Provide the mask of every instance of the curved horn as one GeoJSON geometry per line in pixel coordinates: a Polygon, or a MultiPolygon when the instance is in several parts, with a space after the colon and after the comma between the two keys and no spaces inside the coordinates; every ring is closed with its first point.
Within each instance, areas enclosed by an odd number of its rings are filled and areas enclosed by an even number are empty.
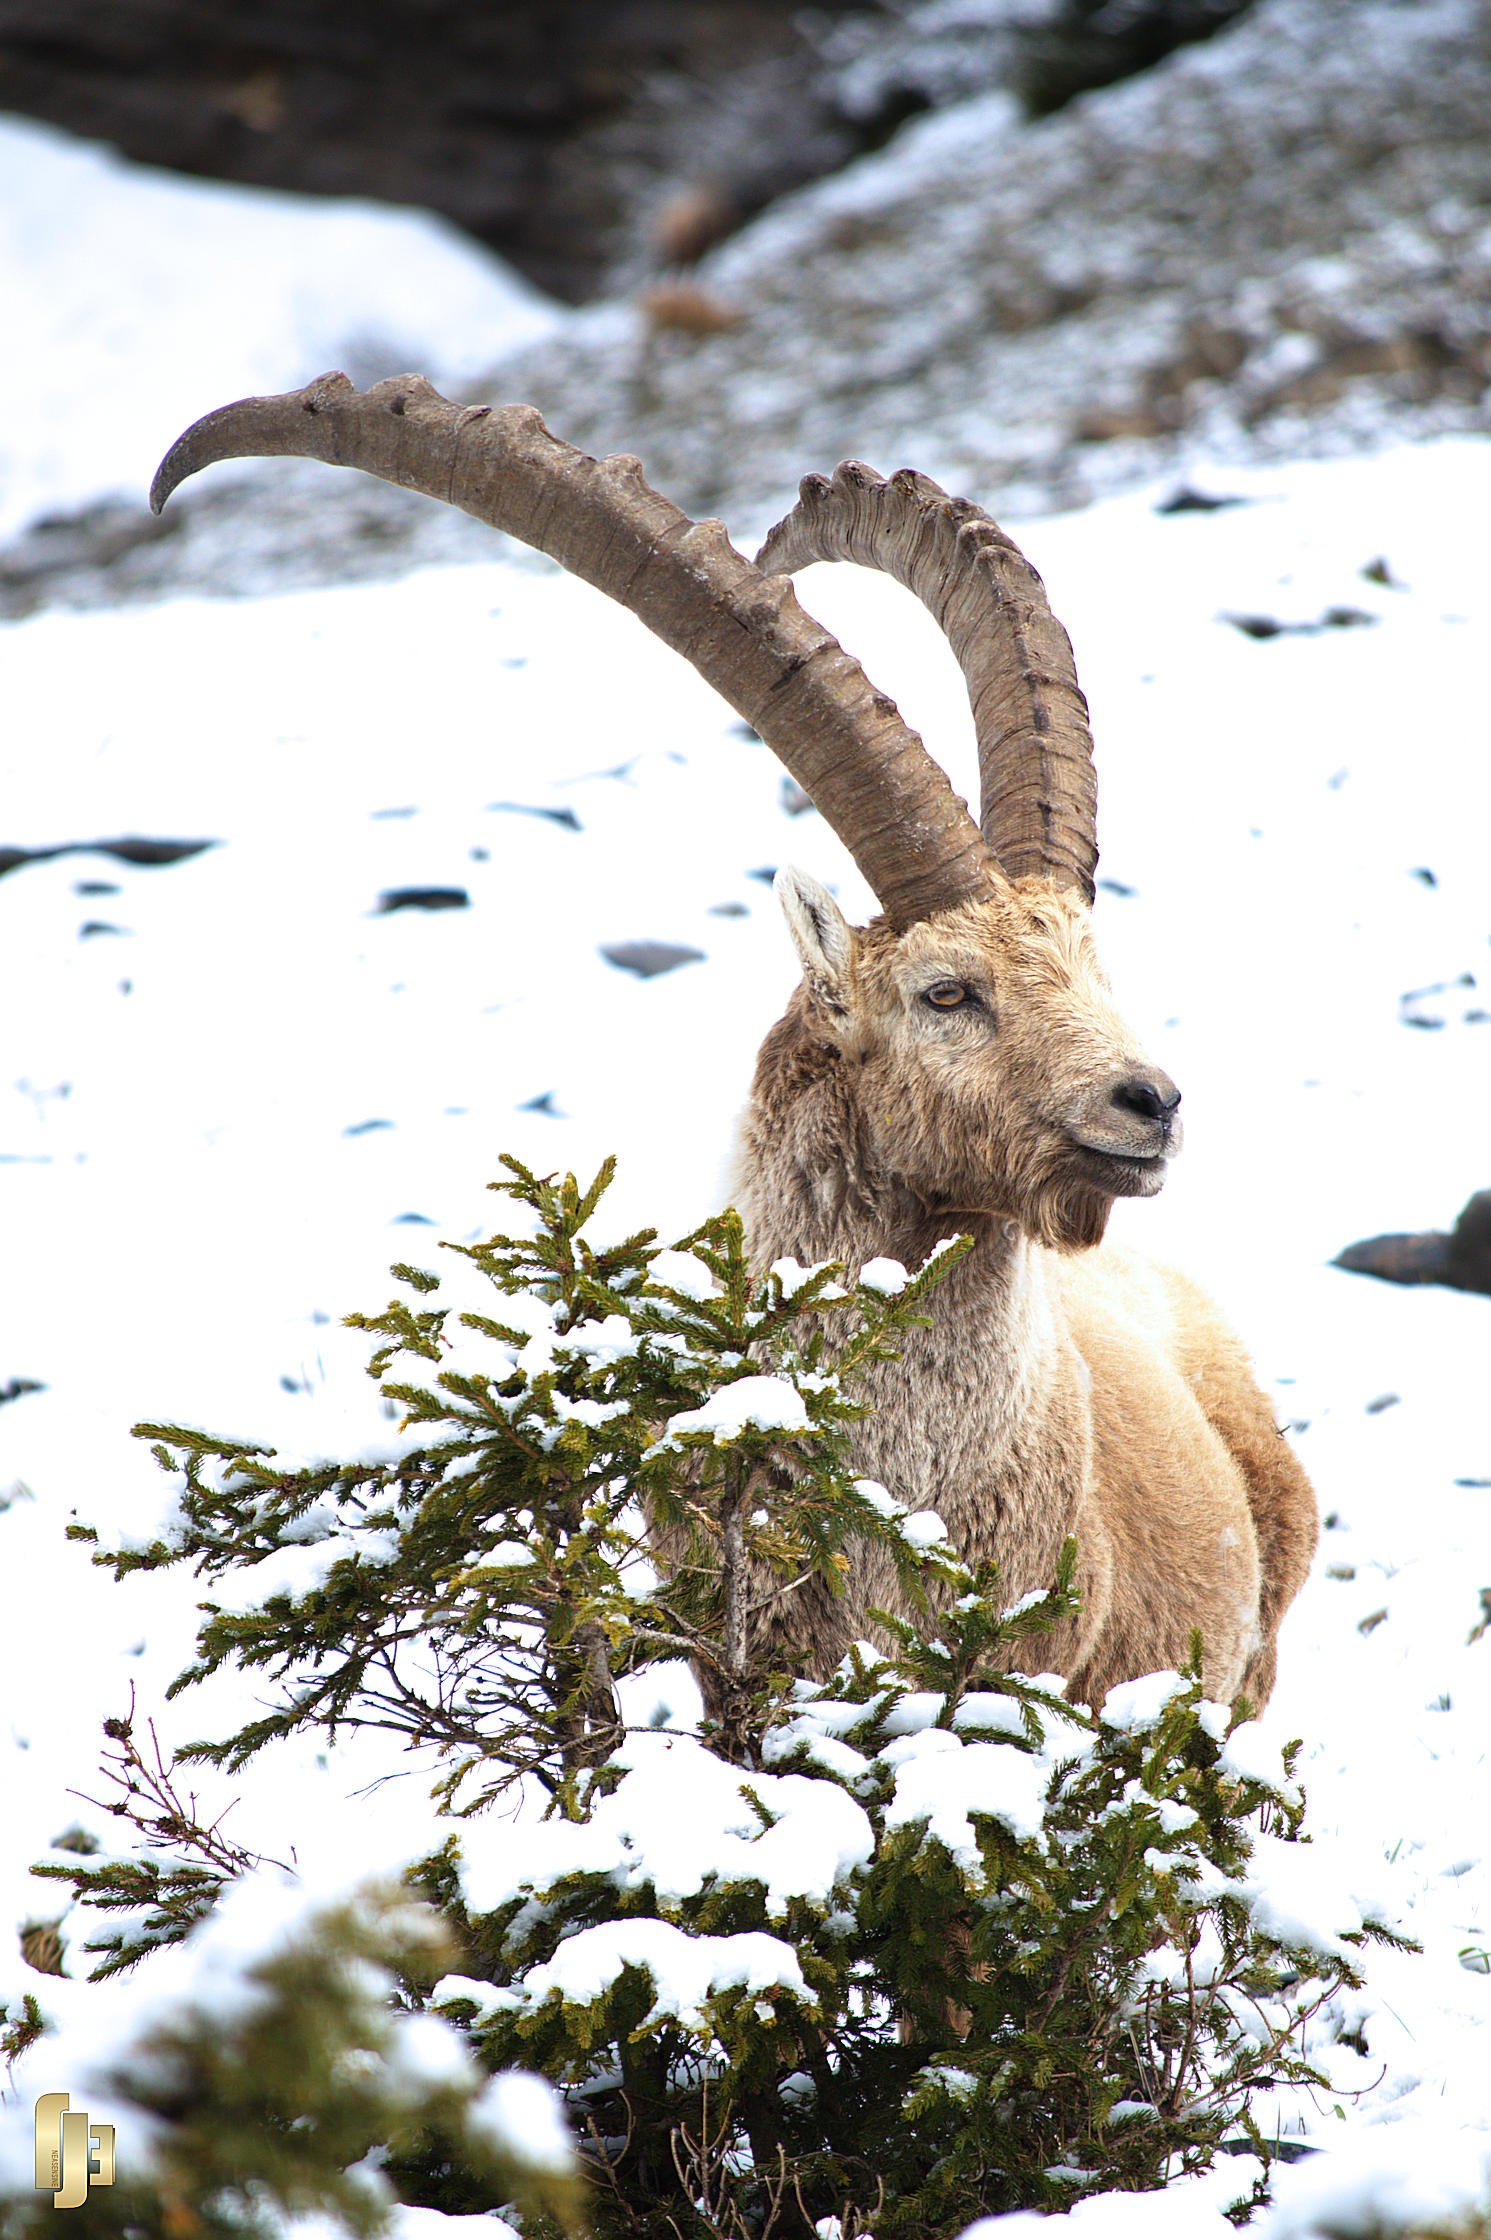
{"type": "Polygon", "coordinates": [[[970,502],[949,497],[933,480],[907,469],[886,480],[859,462],[845,462],[830,479],[812,475],[802,483],[799,504],[769,535],[756,560],[765,573],[789,572],[816,560],[847,559],[891,573],[923,600],[948,637],[965,677],[974,714],[981,774],[981,825],[986,840],[1006,875],[1035,874],[1080,889],[1090,903],[1097,858],[1094,773],[1087,711],[1067,634],[1052,613],[1040,578],[1008,536],[970,502]]]}
{"type": "Polygon", "coordinates": [[[785,579],[764,576],[732,547],[718,521],[695,523],[645,482],[637,459],[624,455],[598,460],[554,438],[531,406],[459,407],[417,375],[397,376],[361,392],[337,372],[288,395],[241,400],[206,415],[173,444],[156,475],[149,502],[158,513],[179,482],[210,463],[242,456],[291,455],[351,466],[447,502],[541,550],[622,604],[690,662],[769,744],[848,847],[892,923],[901,927],[991,889],[1000,876],[971,818],[918,737],[830,634],[804,613],[785,579]]]}

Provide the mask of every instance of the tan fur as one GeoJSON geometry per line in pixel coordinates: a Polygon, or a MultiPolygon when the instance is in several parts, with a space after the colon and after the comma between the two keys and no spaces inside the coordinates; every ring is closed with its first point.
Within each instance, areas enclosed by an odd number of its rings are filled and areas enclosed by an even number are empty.
{"type": "MultiPolygon", "coordinates": [[[[1078,1536],[1082,1613],[1040,1646],[1076,1698],[1097,1703],[1116,1682],[1183,1662],[1199,1629],[1209,1693],[1263,1704],[1273,1683],[1278,1625],[1306,1572],[1317,1532],[1313,1497],[1234,1336],[1185,1278],[1101,1241],[1114,1196],[1153,1194],[1179,1138],[1173,1116],[1132,1108],[1176,1093],[1145,1060],[1113,1007],[1093,949],[1087,912],[1073,896],[1032,878],[894,934],[883,922],[852,930],[815,882],[784,873],[782,898],[804,962],[804,982],[763,1046],[742,1131],[736,1192],[757,1260],[896,1257],[915,1267],[942,1236],[971,1233],[975,1248],[930,1297],[930,1326],[909,1333],[900,1361],[873,1366],[861,1391],[871,1410],[855,1434],[855,1463],[909,1506],[935,1508],[966,1557],[997,1559],[1008,1600],[1049,1584],[1065,1536],[1078,1536]],[[946,1012],[927,1002],[928,987],[961,984],[969,999],[946,1012]]],[[[895,1575],[884,1554],[862,1543],[841,1600],[817,1590],[776,1608],[781,1645],[811,1674],[828,1671],[855,1637],[876,1632],[866,1612],[899,1605],[895,1575]]]]}

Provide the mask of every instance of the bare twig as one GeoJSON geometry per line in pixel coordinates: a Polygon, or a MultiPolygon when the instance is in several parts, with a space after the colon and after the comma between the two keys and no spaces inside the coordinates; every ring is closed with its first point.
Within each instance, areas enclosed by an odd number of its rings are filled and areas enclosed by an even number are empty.
{"type": "Polygon", "coordinates": [[[78,1790],[68,1792],[112,1815],[128,1819],[152,1849],[177,1848],[192,1852],[225,1877],[236,1877],[263,1863],[285,1867],[285,1863],[241,1846],[222,1833],[222,1824],[237,1800],[231,1800],[215,1820],[204,1825],[194,1790],[182,1798],[173,1780],[175,1765],[166,1761],[153,1720],[147,1721],[151,1758],[147,1760],[134,1736],[135,1691],[131,1683],[129,1714],[104,1720],[103,1731],[116,1748],[103,1754],[100,1770],[123,1794],[113,1802],[93,1798],[78,1790]]]}

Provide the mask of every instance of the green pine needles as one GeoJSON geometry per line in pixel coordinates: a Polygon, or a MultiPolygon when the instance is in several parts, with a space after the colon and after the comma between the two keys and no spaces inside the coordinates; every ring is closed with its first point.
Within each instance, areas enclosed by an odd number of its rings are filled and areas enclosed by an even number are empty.
{"type": "MultiPolygon", "coordinates": [[[[1041,1635],[1073,1606],[1073,1546],[1049,1592],[1006,1611],[995,1576],[962,1565],[931,1512],[911,1516],[849,1463],[856,1368],[888,1353],[965,1242],[949,1242],[922,1269],[750,1268],[738,1217],[726,1212],[666,1251],[649,1231],[603,1246],[587,1235],[612,1169],[584,1191],[508,1161],[498,1189],[521,1214],[521,1233],[451,1250],[447,1272],[395,1268],[404,1295],[371,1318],[372,1373],[403,1418],[387,1454],[287,1470],[265,1449],[174,1426],[140,1426],[180,1485],[174,1521],[151,1547],[96,1552],[118,1575],[185,1563],[205,1582],[197,1649],[173,1693],[228,1667],[256,1675],[257,1715],[182,1755],[228,1771],[295,1732],[381,1728],[427,1766],[450,1835],[413,1877],[445,1952],[437,1968],[388,1960],[400,2014],[444,2035],[469,2082],[425,2123],[352,2126],[388,2197],[455,2212],[500,2208],[534,2236],[582,2227],[609,2240],[950,2240],[978,2216],[1166,2183],[1231,2147],[1267,2158],[1278,2093],[1325,2080],[1313,2060],[1366,1939],[1392,1935],[1333,1890],[1301,1833],[1303,1798],[1254,1725],[1204,1700],[1196,1670],[1132,1682],[1093,1718],[1038,1673],[1041,1635]],[[855,1535],[889,1548],[915,1608],[819,1682],[790,1669],[783,1615],[838,1591],[855,1535]],[[539,2073],[564,2095],[584,2181],[536,2180],[462,2114],[471,2077],[499,2086],[513,2069],[539,2073]]],[[[40,1870],[82,1897],[97,1977],[165,1946],[191,1952],[255,1871],[115,1720],[115,1779],[142,1843],[126,1855],[56,1853],[40,1870]]],[[[324,2206],[369,2231],[368,2193],[336,2191],[352,2141],[326,2116],[324,2206]]],[[[31,2011],[9,2017],[16,2053],[40,2027],[31,2011]]]]}
{"type": "Polygon", "coordinates": [[[433,1304],[443,1278],[400,1264],[392,1272],[413,1296],[351,1323],[377,1338],[369,1370],[404,1417],[397,1456],[284,1472],[263,1449],[172,1426],[139,1425],[165,1468],[181,1472],[180,1521],[167,1541],[104,1556],[118,1575],[184,1562],[210,1584],[228,1573],[266,1580],[259,1604],[242,1615],[212,1610],[174,1694],[228,1665],[263,1670],[281,1684],[282,1708],[184,1755],[232,1769],[281,1736],[308,1728],[381,1727],[444,1761],[436,1795],[470,1812],[532,1776],[568,1816],[579,1816],[625,1735],[615,1684],[661,1658],[692,1657],[727,1706],[716,1740],[727,1755],[753,1762],[770,1702],[788,1678],[754,1655],[762,1604],[796,1579],[836,1579],[846,1536],[869,1532],[890,1544],[908,1576],[955,1574],[907,1542],[877,1488],[866,1492],[847,1467],[847,1428],[857,1411],[844,1386],[862,1360],[889,1352],[929,1286],[966,1246],[956,1242],[897,1290],[843,1285],[835,1267],[751,1275],[738,1216],[727,1211],[665,1254],[651,1231],[596,1249],[584,1234],[614,1170],[610,1161],[585,1193],[505,1160],[511,1179],[493,1186],[536,1216],[532,1234],[449,1248],[491,1286],[487,1312],[433,1304]],[[686,1558],[664,1587],[648,1563],[647,1515],[687,1543],[686,1558]],[[717,1435],[720,1388],[742,1420],[727,1438],[717,1435]],[[829,1318],[854,1325],[826,1361],[829,1318]]]}

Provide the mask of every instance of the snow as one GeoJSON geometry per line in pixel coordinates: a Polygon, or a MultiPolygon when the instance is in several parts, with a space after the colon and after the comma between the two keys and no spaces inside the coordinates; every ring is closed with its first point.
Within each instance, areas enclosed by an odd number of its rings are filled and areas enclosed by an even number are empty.
{"type": "Polygon", "coordinates": [[[551,1993],[582,2005],[599,1999],[628,1967],[647,1971],[654,1985],[654,2001],[638,2028],[669,2019],[703,2036],[711,2035],[706,2003],[725,1990],[739,1989],[759,1998],[783,1989],[806,2004],[812,1999],[793,1946],[761,1931],[707,1936],[658,1920],[636,1919],[603,1923],[570,1936],[551,1962],[531,1971],[526,1980],[532,1998],[539,2002],[551,1993]]]}
{"type": "Polygon", "coordinates": [[[1364,1893],[1335,1847],[1285,1842],[1268,1834],[1257,1838],[1250,1867],[1242,1882],[1254,1918],[1267,1933],[1330,1958],[1345,1956],[1340,1933],[1357,1930],[1367,1918],[1384,1919],[1383,1879],[1369,1869],[1370,1881],[1364,1893]]]}
{"type": "MultiPolygon", "coordinates": [[[[392,2212],[391,2230],[395,2240],[520,2240],[516,2228],[502,2218],[490,2213],[457,2214],[409,2205],[397,2205],[392,2212]]],[[[299,2240],[299,2224],[289,2228],[294,2240],[299,2240]]]]}
{"type": "Polygon", "coordinates": [[[880,1256],[867,1261],[861,1268],[858,1280],[862,1286],[887,1296],[897,1296],[906,1286],[909,1279],[907,1270],[899,1261],[888,1256],[880,1256]]]}
{"type": "Polygon", "coordinates": [[[1240,1723],[1226,1738],[1218,1759],[1219,1770],[1229,1778],[1257,1780],[1284,1794],[1293,1793],[1294,1786],[1288,1779],[1278,1738],[1255,1719],[1240,1723]]]}
{"type": "MultiPolygon", "coordinates": [[[[165,1686],[189,1658],[201,1582],[173,1571],[113,1584],[62,1531],[73,1514],[139,1541],[170,1522],[174,1487],[128,1430],[138,1420],[199,1422],[306,1458],[386,1447],[394,1432],[340,1316],[389,1297],[388,1265],[510,1223],[485,1188],[506,1148],[545,1174],[622,1158],[603,1233],[651,1222],[677,1237],[724,1199],[732,1118],[795,969],[761,877],[791,854],[862,919],[872,902],[820,819],[785,817],[774,762],[683,667],[584,586],[498,561],[384,585],[36,619],[0,630],[9,844],[41,848],[141,833],[216,844],[157,869],[89,851],[0,875],[1,1375],[41,1385],[0,1406],[0,1997],[34,1992],[80,2049],[177,1981],[169,1954],[115,1989],[35,1976],[17,1958],[14,1931],[59,1909],[28,1869],[69,1826],[119,1840],[99,1797],[98,1722],[137,1699],[169,1748],[247,1717],[256,1691],[231,1675],[167,1704],[165,1686]],[[703,950],[690,970],[639,981],[605,962],[602,945],[645,936],[703,950]],[[466,910],[378,912],[384,891],[458,884],[466,910]]],[[[1491,2123],[1491,1851],[1486,1832],[1491,1634],[1472,1640],[1491,1573],[1485,1298],[1373,1284],[1327,1265],[1346,1241],[1385,1229],[1445,1226],[1487,1175],[1484,647],[1491,445],[1457,436],[1356,459],[1193,471],[1244,502],[1214,514],[1155,515],[1159,486],[1019,530],[1073,636],[1094,715],[1101,789],[1099,939],[1120,1007],[1185,1093],[1188,1143],[1160,1200],[1119,1209],[1115,1232],[1196,1272],[1244,1333],[1329,1519],[1315,1573],[1284,1628],[1276,1696],[1227,1746],[1235,1769],[1270,1773],[1294,1736],[1316,1857],[1260,1846],[1252,1902],[1324,1938],[1380,1905],[1425,1948],[1360,1954],[1366,1987],[1311,2026],[1332,2086],[1263,2111],[1319,2155],[1280,2173],[1272,2240],[1477,2195],[1491,2123]],[[1371,622],[1256,641],[1229,614],[1312,622],[1345,603],[1371,622]]],[[[444,313],[446,241],[366,210],[367,250],[328,248],[333,210],[141,175],[30,126],[3,128],[0,161],[52,186],[56,232],[0,233],[7,287],[26,308],[26,459],[6,453],[5,516],[138,488],[181,423],[243,388],[289,386],[377,327],[473,362],[512,285],[499,273],[444,313]],[[243,297],[205,275],[232,208],[243,297]]],[[[776,1909],[794,1892],[825,1906],[867,1837],[852,1796],[830,1825],[804,1776],[757,1776],[770,1829],[686,1736],[656,1736],[585,1832],[487,1817],[461,1827],[469,1903],[587,1860],[618,1879],[665,1853],[680,1897],[751,1858],[776,1909]]],[[[289,1861],[318,1898],[423,1855],[444,1839],[417,1767],[369,1736],[290,1747],[199,1793],[242,1842],[289,1861]]],[[[920,612],[893,587],[817,568],[801,590],[973,786],[962,686],[920,612]]],[[[903,1704],[895,1810],[966,1847],[972,1807],[1027,1824],[1052,1758],[928,1731],[903,1704]]],[[[1251,2181],[1242,2162],[1165,2195],[1078,2203],[1076,2240],[1138,2232],[1227,2240],[1222,2211],[1251,2181]]],[[[695,1413],[714,1439],[797,1423],[780,1380],[742,1377],[695,1413]]],[[[707,1961],[708,1981],[791,1988],[790,1947],[771,1937],[707,1961]]],[[[656,1946],[661,1992],[695,2013],[709,1986],[656,1946]]],[[[1172,1681],[1121,1690],[1108,1709],[1143,1732],[1172,1681]]],[[[572,1939],[566,1967],[623,1964],[572,1939]]],[[[286,1551],[314,1577],[333,1540],[286,1551]]]]}
{"type": "MultiPolygon", "coordinates": [[[[1249,2157],[1221,2157],[1218,2166],[1203,2176],[1174,2181],[1160,2193],[1119,2193],[1095,2196],[1074,2203],[1058,2229],[1062,2240],[1225,2240],[1235,2229],[1223,2213],[1229,2205],[1248,2198],[1259,2165],[1249,2157]]],[[[1033,2212],[1021,2211],[1010,2215],[980,2219],[963,2231],[958,2240],[1052,2240],[1049,2220],[1033,2212]]],[[[1245,2229],[1263,2234],[1269,2229],[1266,2217],[1245,2229]]]]}
{"type": "MultiPolygon", "coordinates": [[[[1483,2207],[1491,2183],[1491,2154],[1484,2137],[1427,2121],[1410,2144],[1399,2131],[1374,2132],[1333,2144],[1332,2152],[1276,2167],[1273,2177],[1274,2206],[1246,2228],[1270,2240],[1402,2240],[1483,2207]]],[[[1216,2240],[1235,2230],[1223,2213],[1230,2202],[1246,2196],[1256,2166],[1245,2158],[1227,2159],[1204,2177],[1176,2182],[1159,2195],[1103,2194],[1075,2204],[1061,2230],[1080,2240],[1216,2240]]],[[[958,2240],[1050,2240],[1048,2220],[1030,2211],[979,2220],[964,2230],[958,2240]]]]}
{"type": "Polygon", "coordinates": [[[702,1301],[719,1295],[719,1288],[706,1266],[691,1253],[666,1250],[654,1256],[650,1273],[654,1282],[668,1287],[689,1299],[702,1301]]]}
{"type": "Polygon", "coordinates": [[[754,1881],[762,1885],[767,1915],[779,1919],[795,1899],[827,1909],[837,1886],[873,1855],[873,1836],[866,1813],[839,1788],[796,1774],[743,1774],[708,1752],[691,1736],[638,1734],[627,1743],[629,1768],[613,1792],[601,1799],[584,1825],[552,1820],[535,1826],[488,1817],[462,1827],[461,1876],[466,1905],[477,1914],[494,1913],[514,1896],[572,1873],[605,1874],[622,1894],[651,1887],[659,1903],[672,1906],[700,1895],[715,1881],[754,1881]]]}
{"type": "Polygon", "coordinates": [[[947,1526],[934,1510],[921,1510],[906,1514],[900,1521],[900,1534],[909,1544],[919,1549],[928,1549],[946,1542],[948,1538],[947,1526]]]}
{"type": "Polygon", "coordinates": [[[492,2014],[521,2003],[520,1994],[479,1979],[453,1973],[440,1978],[431,1994],[432,2006],[440,2007],[457,2002],[469,2002],[477,2011],[477,2020],[484,2020],[492,2014]]]}
{"type": "Polygon", "coordinates": [[[1330,2156],[1284,2168],[1276,2180],[1276,2207],[1269,2221],[1269,2240],[1377,2240],[1377,2235],[1408,2232],[1467,2214],[1484,2205],[1491,2182],[1491,2150],[1485,2137],[1427,2124],[1409,2159],[1402,2138],[1391,2133],[1352,2140],[1330,2156]]]}
{"type": "Polygon", "coordinates": [[[519,2070],[497,2073],[487,2082],[472,2112],[477,2131],[484,2132],[495,2149],[523,2170],[561,2175],[573,2170],[575,2159],[573,2141],[558,2093],[545,2079],[519,2070]]]}
{"type": "Polygon", "coordinates": [[[697,1409],[677,1413],[669,1419],[665,1438],[653,1452],[687,1434],[708,1434],[715,1444],[727,1444],[741,1437],[746,1429],[793,1431],[806,1430],[809,1421],[805,1404],[795,1385],[781,1377],[756,1375],[743,1377],[721,1388],[697,1409]]]}
{"type": "MultiPolygon", "coordinates": [[[[0,2095],[0,2191],[29,2192],[33,2171],[33,2106],[38,2094],[69,2091],[95,2122],[115,2123],[121,2169],[146,2170],[151,2160],[155,2124],[119,2092],[120,2077],[168,2084],[173,2074],[172,2032],[214,2030],[227,2034],[275,1994],[263,1972],[315,1934],[319,1914],[348,1898],[366,1917],[370,1906],[407,1950],[427,1941],[438,1925],[421,1908],[351,1895],[346,1866],[332,1879],[312,1867],[296,1878],[273,1866],[253,1870],[228,1887],[215,1910],[185,1942],[155,1954],[147,1965],[99,1984],[17,1971],[8,1953],[0,1993],[15,1990],[18,1973],[51,2025],[26,2058],[24,2092],[0,2095]]],[[[459,2034],[434,2015],[389,2014],[381,2070],[391,2093],[416,2099],[432,2085],[473,2083],[471,2058],[459,2034]]],[[[366,1962],[348,1958],[340,1964],[343,1981],[363,1998],[374,2019],[385,2014],[392,1977],[366,1962]]]]}
{"type": "Polygon", "coordinates": [[[296,387],[336,365],[364,380],[417,366],[439,384],[471,378],[502,351],[552,334],[563,314],[497,259],[429,213],[182,179],[125,162],[110,151],[20,118],[0,118],[0,289],[7,307],[6,434],[0,441],[0,536],[9,536],[35,515],[111,496],[135,498],[173,437],[211,401],[296,387]]]}
{"type": "Polygon", "coordinates": [[[1121,1731],[1140,1732],[1149,1730],[1158,1724],[1169,1701],[1181,1686],[1180,1676],[1175,1671],[1160,1671],[1121,1685],[1109,1691],[1104,1703],[1104,1716],[1108,1723],[1121,1731]]]}
{"type": "Polygon", "coordinates": [[[923,1732],[882,1753],[886,1762],[897,1752],[894,1794],[885,1811],[886,1831],[921,1822],[928,1837],[941,1843],[962,1869],[976,1872],[981,1856],[971,1813],[986,1814],[1000,1821],[1018,1838],[1032,1838],[1040,1832],[1050,1769],[1044,1759],[995,1743],[965,1742],[936,1729],[923,1732]]]}

